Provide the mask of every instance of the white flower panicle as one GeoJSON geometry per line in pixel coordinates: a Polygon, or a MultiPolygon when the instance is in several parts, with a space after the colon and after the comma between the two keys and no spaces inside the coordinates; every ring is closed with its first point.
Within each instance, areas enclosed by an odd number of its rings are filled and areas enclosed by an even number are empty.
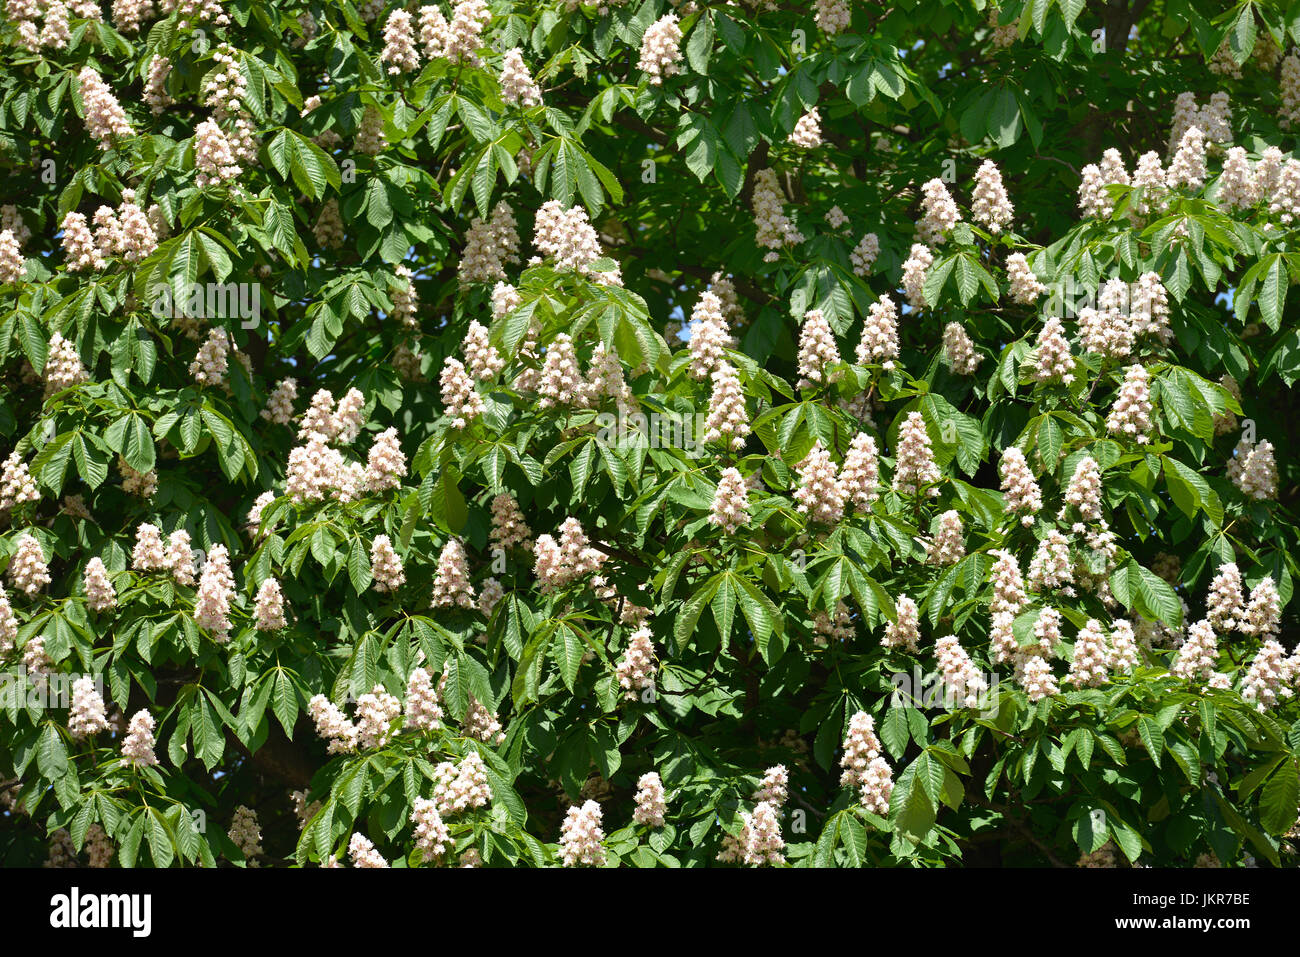
{"type": "Polygon", "coordinates": [[[565,210],[558,201],[550,200],[540,208],[535,218],[534,246],[545,256],[553,258],[556,268],[560,270],[572,270],[584,275],[590,275],[595,281],[617,285],[622,284],[616,272],[597,272],[591,269],[592,264],[603,256],[597,233],[590,223],[585,210],[579,205],[565,210]]]}
{"type": "Polygon", "coordinates": [[[381,62],[387,64],[387,72],[392,75],[419,70],[419,57],[415,44],[415,32],[410,13],[400,9],[391,13],[383,29],[384,45],[380,55],[381,62]]]}
{"type": "Polygon", "coordinates": [[[1039,280],[1029,265],[1026,256],[1021,253],[1012,253],[1007,260],[1007,271],[1010,294],[1014,302],[1028,305],[1033,303],[1048,289],[1039,280]]]}
{"type": "Polygon", "coordinates": [[[1103,154],[1103,159],[1101,165],[1089,164],[1081,170],[1082,180],[1078,190],[1080,210],[1084,216],[1092,217],[1109,218],[1115,211],[1114,201],[1106,189],[1108,185],[1131,185],[1130,178],[1120,154],[1114,149],[1107,149],[1103,154]]]}
{"type": "Polygon", "coordinates": [[[260,587],[255,598],[254,615],[257,629],[263,631],[275,631],[285,628],[287,624],[284,612],[284,599],[280,583],[275,578],[267,578],[260,587]]]}
{"type": "Polygon", "coordinates": [[[67,267],[70,272],[77,272],[103,269],[107,264],[104,256],[100,251],[84,214],[74,211],[66,214],[60,225],[62,231],[61,244],[65,254],[67,267]]]}
{"type": "Polygon", "coordinates": [[[26,463],[22,461],[20,453],[16,449],[7,458],[0,473],[0,510],[10,510],[24,503],[39,501],[40,495],[26,463]]]}
{"type": "Polygon", "coordinates": [[[899,344],[897,332],[898,315],[896,306],[888,295],[882,295],[868,308],[868,314],[864,321],[862,336],[856,350],[857,363],[864,365],[879,363],[886,371],[892,370],[899,355],[899,344]]]}
{"type": "Polygon", "coordinates": [[[357,439],[364,424],[363,409],[365,402],[365,397],[357,388],[350,388],[338,402],[333,416],[332,427],[333,440],[341,444],[349,445],[357,439]]]}
{"type": "Polygon", "coordinates": [[[688,370],[690,377],[699,380],[706,379],[725,363],[724,351],[730,344],[730,337],[723,311],[722,300],[712,291],[704,291],[694,307],[691,316],[691,333],[688,345],[691,358],[688,370]]]}
{"type": "Polygon", "coordinates": [[[443,58],[455,64],[482,65],[478,52],[484,45],[483,32],[491,21],[492,17],[485,0],[460,0],[454,6],[452,19],[449,24],[437,7],[425,6],[420,9],[420,36],[426,54],[430,59],[443,58]]]}
{"type": "Polygon", "coordinates": [[[486,618],[490,618],[495,607],[504,596],[504,588],[496,577],[488,577],[481,584],[477,605],[479,612],[486,618]]]}
{"type": "Polygon", "coordinates": [[[1039,543],[1031,561],[1028,574],[1029,587],[1035,591],[1063,589],[1073,582],[1073,565],[1070,554],[1069,541],[1063,533],[1053,528],[1039,543]]]}
{"type": "Polygon", "coordinates": [[[606,862],[606,853],[603,843],[605,836],[602,826],[602,810],[596,801],[588,800],[580,807],[571,805],[561,826],[560,847],[562,861],[565,867],[584,866],[603,866],[606,862]]]}
{"type": "Polygon", "coordinates": [[[1108,666],[1113,674],[1129,674],[1138,666],[1139,654],[1134,631],[1130,622],[1121,619],[1113,623],[1110,637],[1108,666]]]}
{"type": "Polygon", "coordinates": [[[651,24],[643,35],[637,67],[647,74],[648,82],[655,86],[661,85],[665,76],[672,76],[681,72],[682,55],[680,49],[682,34],[677,15],[669,13],[651,24]]]}
{"type": "Polygon", "coordinates": [[[1014,633],[1014,616],[1005,612],[999,612],[992,615],[989,638],[990,642],[990,651],[994,662],[1000,664],[1010,662],[1020,663],[1022,656],[1020,648],[1014,633]]]}
{"type": "Polygon", "coordinates": [[[1086,307],[1080,309],[1078,320],[1081,340],[1087,351],[1113,358],[1122,358],[1130,354],[1134,344],[1135,330],[1133,324],[1124,311],[1128,306],[1129,286],[1117,277],[1107,281],[1099,292],[1097,309],[1086,307]]]}
{"type": "Polygon", "coordinates": [[[74,344],[57,332],[52,335],[48,346],[46,363],[43,370],[46,398],[63,390],[89,381],[89,376],[82,362],[79,352],[74,344]]]}
{"type": "Polygon", "coordinates": [[[83,583],[86,595],[87,604],[94,612],[101,612],[114,607],[117,603],[116,591],[109,577],[107,568],[101,558],[97,556],[90,559],[86,566],[83,577],[83,583]]]}
{"type": "Polygon", "coordinates": [[[538,405],[543,408],[559,405],[580,406],[584,404],[585,385],[571,337],[566,333],[559,333],[548,347],[537,385],[539,396],[538,405]]]}
{"type": "Polygon", "coordinates": [[[134,714],[130,720],[127,731],[122,743],[121,752],[125,763],[133,767],[144,767],[158,765],[158,760],[154,752],[155,742],[154,730],[156,725],[155,720],[148,711],[142,709],[134,714]]]}
{"type": "Polygon", "coordinates": [[[1191,126],[1183,133],[1177,150],[1166,172],[1166,183],[1170,189],[1181,187],[1197,190],[1204,186],[1207,174],[1206,163],[1205,134],[1199,127],[1191,126]]]}
{"type": "Polygon", "coordinates": [[[393,307],[389,314],[390,318],[399,323],[406,329],[418,330],[419,322],[417,317],[418,303],[418,295],[414,287],[412,270],[403,265],[398,265],[394,271],[396,282],[389,285],[393,307]]]}
{"type": "Polygon", "coordinates": [[[493,317],[497,319],[503,318],[511,311],[519,306],[522,300],[516,288],[508,283],[499,280],[494,286],[491,297],[493,317]]]}
{"type": "Polygon", "coordinates": [[[48,688],[48,678],[53,672],[54,664],[45,650],[45,635],[36,635],[29,638],[23,648],[22,660],[24,667],[28,670],[33,684],[40,689],[48,688]]]}
{"type": "Polygon", "coordinates": [[[973,220],[987,227],[990,232],[996,235],[1011,224],[1015,212],[1003,183],[1001,172],[991,160],[985,160],[976,172],[971,209],[973,220]]]}
{"type": "Polygon", "coordinates": [[[988,689],[987,681],[975,666],[955,636],[947,636],[936,641],[936,653],[948,701],[959,702],[967,708],[979,707],[980,698],[988,689]]]}
{"type": "Polygon", "coordinates": [[[876,233],[872,232],[864,235],[852,251],[850,255],[850,261],[854,274],[861,277],[867,276],[879,255],[880,249],[879,239],[876,233]]]}
{"type": "Polygon", "coordinates": [[[1166,176],[1158,152],[1150,151],[1140,155],[1131,185],[1141,193],[1132,203],[1129,210],[1129,217],[1140,222],[1151,212],[1163,209],[1167,199],[1165,190],[1166,176]]]}
{"type": "Polygon", "coordinates": [[[624,652],[616,666],[616,676],[626,700],[635,700],[641,692],[655,687],[656,658],[650,629],[643,625],[634,631],[624,652]]]}
{"type": "Polygon", "coordinates": [[[1243,593],[1243,580],[1237,565],[1232,561],[1220,565],[1209,587],[1207,598],[1207,620],[1216,631],[1230,632],[1239,629],[1245,610],[1245,601],[1243,593]]]}
{"type": "Polygon", "coordinates": [[[33,596],[51,582],[47,564],[41,545],[31,533],[25,533],[19,538],[8,568],[8,574],[13,587],[29,596],[33,596]]]}
{"type": "Polygon", "coordinates": [[[811,310],[805,313],[800,335],[798,356],[799,388],[806,388],[815,383],[830,382],[831,378],[825,368],[841,361],[837,343],[828,321],[821,310],[811,310]]]}
{"type": "Polygon", "coordinates": [[[895,602],[896,618],[887,622],[881,642],[884,647],[901,649],[914,653],[919,651],[920,632],[919,627],[919,607],[913,599],[903,593],[895,602]]]}
{"type": "Polygon", "coordinates": [[[912,308],[917,310],[929,307],[923,291],[927,272],[934,262],[933,254],[927,245],[916,243],[911,246],[908,258],[903,264],[902,283],[908,303],[912,308]]]}
{"type": "Polygon", "coordinates": [[[785,863],[784,851],[785,844],[780,832],[780,818],[778,809],[766,802],[759,802],[752,813],[742,813],[742,829],[733,843],[727,860],[740,861],[751,866],[778,865],[785,863]]]}
{"type": "Polygon", "coordinates": [[[226,134],[216,122],[210,119],[199,123],[195,131],[195,168],[197,172],[196,183],[200,189],[213,185],[219,185],[236,179],[242,171],[234,146],[226,134]]]}
{"type": "Polygon", "coordinates": [[[788,139],[794,145],[803,149],[812,149],[821,145],[823,141],[820,126],[820,115],[817,109],[813,108],[800,117],[788,139]]]}
{"type": "Polygon", "coordinates": [[[349,855],[354,867],[369,869],[385,869],[390,867],[389,863],[378,851],[370,840],[360,833],[353,833],[349,843],[349,855]]]}
{"type": "Polygon", "coordinates": [[[1102,623],[1096,619],[1089,619],[1076,637],[1070,667],[1063,682],[1078,687],[1094,687],[1102,685],[1108,680],[1111,657],[1102,623]]]}
{"type": "Polygon", "coordinates": [[[1050,666],[1041,656],[1030,656],[1016,673],[1016,679],[1024,689],[1030,702],[1035,703],[1045,698],[1059,694],[1059,689],[1050,666]]]}
{"type": "Polygon", "coordinates": [[[83,675],[73,683],[72,699],[68,722],[69,733],[75,738],[82,739],[109,729],[106,711],[106,705],[93,677],[89,675],[83,675]]]}
{"type": "Polygon", "coordinates": [[[540,535],[534,544],[534,573],[542,584],[543,591],[557,590],[598,571],[605,558],[602,552],[589,546],[588,541],[579,521],[569,516],[562,524],[559,542],[549,534],[540,535]]]}
{"type": "MultiPolygon", "coordinates": [[[[231,841],[247,860],[263,854],[261,843],[261,829],[255,812],[246,806],[240,804],[235,810],[227,834],[231,841]]],[[[251,865],[256,865],[257,861],[250,861],[251,865]]]]}
{"type": "Polygon", "coordinates": [[[490,341],[488,329],[476,320],[470,320],[463,346],[469,370],[474,378],[483,381],[491,379],[501,371],[504,366],[504,361],[490,341]]]}
{"type": "Polygon", "coordinates": [[[963,534],[963,527],[959,513],[954,510],[947,510],[938,517],[934,536],[926,546],[928,563],[944,566],[954,565],[964,557],[966,553],[963,534]]]}
{"type": "Polygon", "coordinates": [[[1231,147],[1227,152],[1221,176],[1218,181],[1216,198],[1221,208],[1226,212],[1249,209],[1258,203],[1261,198],[1257,188],[1253,170],[1245,149],[1241,147],[1231,147]]]}
{"type": "Polygon", "coordinates": [[[369,452],[363,480],[364,487],[370,492],[379,492],[400,487],[401,481],[406,474],[406,456],[402,453],[396,427],[391,427],[376,436],[369,452]]]}
{"type": "Polygon", "coordinates": [[[441,762],[435,769],[435,784],[433,795],[440,814],[447,818],[488,805],[494,799],[487,777],[486,767],[477,751],[469,750],[459,764],[441,762]]]}
{"type": "Polygon", "coordinates": [[[839,475],[839,482],[847,504],[853,508],[866,509],[879,497],[879,476],[878,451],[874,438],[864,432],[857,432],[845,456],[839,475]]]}
{"type": "Polygon", "coordinates": [[[962,220],[961,214],[942,180],[938,178],[932,178],[922,185],[921,216],[917,224],[917,237],[921,243],[931,246],[943,243],[947,234],[962,220]]]}
{"type": "Polygon", "coordinates": [[[811,521],[824,525],[833,525],[842,519],[844,512],[844,493],[837,476],[835,466],[828,452],[817,439],[805,459],[796,466],[800,484],[794,495],[799,512],[808,516],[811,521]]]}
{"type": "Polygon", "coordinates": [[[1069,507],[1074,507],[1083,522],[1093,522],[1102,520],[1102,485],[1099,465],[1093,457],[1085,456],[1076,466],[1064,496],[1064,505],[1061,511],[1062,518],[1069,507]]]}
{"type": "Polygon", "coordinates": [[[831,640],[846,641],[854,637],[855,630],[848,607],[843,600],[837,602],[834,618],[823,610],[816,611],[813,620],[814,642],[817,647],[827,648],[831,640]]]}
{"type": "Polygon", "coordinates": [[[874,730],[874,720],[866,711],[857,711],[850,719],[848,730],[842,746],[844,751],[840,764],[842,771],[840,787],[860,787],[870,762],[882,754],[881,743],[874,730]]]}
{"type": "Polygon", "coordinates": [[[211,632],[216,640],[224,643],[228,638],[232,625],[229,617],[232,599],[234,595],[234,577],[230,566],[228,550],[224,544],[215,544],[210,549],[200,577],[193,619],[201,627],[211,632]]]}
{"type": "Polygon", "coordinates": [[[429,671],[422,667],[416,667],[412,672],[408,680],[404,708],[406,727],[426,731],[434,731],[440,727],[443,716],[443,711],[429,671]]]}
{"type": "Polygon", "coordinates": [[[999,465],[1001,488],[1005,498],[1006,508],[1009,513],[1020,515],[1021,524],[1026,527],[1032,526],[1037,515],[1042,508],[1041,491],[1033,476],[1023,452],[1016,446],[1009,446],[1002,454],[999,465]]]}
{"type": "Polygon", "coordinates": [[[391,735],[391,724],[401,711],[401,703],[393,696],[388,694],[382,684],[376,684],[369,693],[360,695],[357,699],[355,714],[358,746],[363,749],[380,748],[387,743],[391,735]]]}
{"type": "MultiPolygon", "coordinates": [[[[463,287],[482,282],[494,282],[504,284],[507,264],[518,262],[520,241],[514,215],[508,203],[502,200],[493,207],[490,218],[486,220],[476,216],[472,218],[458,270],[458,282],[463,287]]],[[[506,283],[505,288],[514,291],[506,283]]]]}
{"type": "Polygon", "coordinates": [[[491,525],[490,540],[495,546],[505,549],[517,546],[526,546],[531,536],[531,531],[525,521],[517,501],[511,494],[503,492],[494,497],[491,504],[491,525]]]}
{"type": "Polygon", "coordinates": [[[150,523],[142,523],[137,527],[136,538],[132,555],[132,568],[139,571],[156,571],[166,567],[166,553],[158,527],[150,523]]]}
{"type": "Polygon", "coordinates": [[[311,698],[308,704],[308,711],[312,719],[318,736],[327,742],[329,754],[353,753],[356,749],[358,744],[358,730],[355,724],[347,718],[339,708],[323,694],[317,694],[311,698]]]}
{"type": "Polygon", "coordinates": [[[162,568],[171,575],[176,584],[187,587],[195,583],[194,562],[194,548],[190,539],[190,534],[182,528],[178,528],[166,538],[166,552],[162,557],[162,568]]]}
{"type": "Polygon", "coordinates": [[[656,828],[662,827],[665,821],[666,807],[665,789],[658,773],[651,771],[640,776],[637,783],[638,788],[635,798],[636,807],[633,814],[634,823],[656,828]]]}
{"type": "Polygon", "coordinates": [[[895,471],[892,486],[895,492],[906,495],[918,494],[924,489],[927,497],[938,497],[938,488],[934,485],[941,481],[942,476],[934,459],[930,440],[924,419],[920,412],[911,412],[900,428],[895,471]]]}
{"type": "Polygon", "coordinates": [[[1150,397],[1147,369],[1139,363],[1126,368],[1124,381],[1107,419],[1107,428],[1109,432],[1129,437],[1139,444],[1147,444],[1150,440],[1152,403],[1150,397]]]}
{"type": "Polygon", "coordinates": [[[996,559],[990,575],[993,583],[993,593],[990,604],[990,612],[995,615],[1001,613],[1018,614],[1028,601],[1018,560],[1014,554],[1007,550],[998,550],[991,553],[996,559]]]}
{"type": "Polygon", "coordinates": [[[416,848],[421,851],[426,859],[440,857],[451,843],[450,833],[440,815],[435,801],[424,798],[417,798],[412,805],[411,823],[415,825],[414,835],[416,848]]]}
{"type": "Polygon", "coordinates": [[[1057,317],[1049,317],[1045,322],[1037,339],[1035,352],[1036,358],[1032,373],[1033,378],[1039,382],[1060,382],[1067,385],[1073,381],[1075,364],[1061,319],[1057,317]]]}
{"type": "Polygon", "coordinates": [[[1262,638],[1276,637],[1280,630],[1281,598],[1272,576],[1265,576],[1252,590],[1238,628],[1242,633],[1262,638]]]}
{"type": "Polygon", "coordinates": [[[381,534],[375,536],[372,542],[370,556],[373,585],[376,591],[384,592],[397,590],[405,581],[403,563],[392,547],[391,541],[387,535],[381,534]]]}
{"type": "Polygon", "coordinates": [[[728,534],[734,534],[737,529],[747,523],[749,516],[747,502],[747,487],[741,474],[735,467],[729,467],[723,471],[712,502],[712,508],[709,520],[711,524],[719,527],[728,534]]]}
{"type": "Polygon", "coordinates": [[[751,201],[751,207],[754,215],[757,245],[770,251],[763,257],[766,262],[776,261],[779,251],[784,248],[801,244],[805,238],[796,228],[784,211],[785,198],[774,170],[766,168],[756,172],[751,201]]]}
{"type": "Polygon", "coordinates": [[[955,375],[973,375],[985,356],[976,351],[974,344],[963,326],[957,322],[950,322],[945,327],[943,335],[943,358],[945,363],[955,375]]]}
{"type": "MultiPolygon", "coordinates": [[[[468,699],[468,706],[465,720],[462,725],[462,731],[467,736],[488,744],[501,744],[505,739],[505,734],[494,712],[491,711],[471,694],[468,699]]],[[[447,678],[444,674],[442,681],[444,684],[447,678]]]]}
{"type": "Polygon", "coordinates": [[[1186,639],[1170,665],[1170,673],[1175,677],[1190,681],[1196,679],[1208,680],[1214,672],[1218,659],[1218,642],[1213,628],[1208,620],[1201,620],[1190,626],[1186,639]]]}
{"type": "Polygon", "coordinates": [[[851,10],[847,0],[814,0],[815,22],[818,28],[828,35],[838,34],[848,29],[851,19],[851,10]]]}
{"type": "Polygon", "coordinates": [[[1289,53],[1283,58],[1279,79],[1279,94],[1281,105],[1279,120],[1284,128],[1293,129],[1300,124],[1300,55],[1293,51],[1289,53]]]}
{"type": "Polygon", "coordinates": [[[133,131],[123,108],[96,70],[89,66],[84,66],[78,74],[77,81],[84,111],[84,117],[88,133],[96,140],[101,149],[109,149],[116,140],[132,136],[133,131]]]}
{"type": "Polygon", "coordinates": [[[14,651],[18,633],[18,622],[4,589],[0,586],[0,658],[14,651]]]}
{"type": "Polygon", "coordinates": [[[757,789],[750,798],[757,802],[765,802],[770,804],[775,808],[780,809],[787,802],[789,791],[789,780],[788,769],[783,765],[775,765],[765,770],[764,775],[757,789]]]}
{"type": "Polygon", "coordinates": [[[1274,707],[1280,698],[1293,697],[1294,690],[1287,686],[1287,679],[1293,676],[1285,657],[1285,649],[1277,640],[1270,638],[1264,641],[1252,661],[1242,682],[1241,695],[1244,700],[1255,705],[1258,711],[1264,712],[1274,707]]]}
{"type": "Polygon", "coordinates": [[[739,451],[744,445],[750,429],[743,391],[736,369],[728,363],[724,362],[712,371],[712,389],[705,427],[704,442],[724,444],[733,451],[739,451]]]}
{"type": "Polygon", "coordinates": [[[293,405],[298,393],[296,380],[292,378],[286,378],[280,381],[268,397],[266,407],[259,413],[262,418],[274,424],[287,425],[291,424],[294,416],[293,405]]]}
{"type": "Polygon", "coordinates": [[[482,398],[475,389],[474,382],[460,361],[450,356],[445,359],[440,377],[441,399],[446,413],[451,420],[453,428],[465,429],[471,421],[483,413],[485,406],[482,398]]]}
{"type": "Polygon", "coordinates": [[[1249,498],[1262,501],[1276,499],[1278,492],[1278,474],[1272,442],[1265,440],[1251,446],[1244,441],[1237,446],[1235,459],[1229,464],[1229,477],[1240,490],[1249,498]],[[1235,463],[1237,470],[1231,468],[1235,463]]]}
{"type": "Polygon", "coordinates": [[[20,245],[13,232],[8,229],[2,229],[0,233],[0,283],[17,283],[22,281],[25,275],[26,267],[20,245]]]}
{"type": "Polygon", "coordinates": [[[542,102],[542,93],[540,87],[536,84],[523,59],[521,48],[515,47],[505,53],[499,78],[502,100],[508,104],[529,107],[539,106],[542,102]]]}
{"type": "Polygon", "coordinates": [[[432,605],[436,608],[458,606],[464,608],[474,608],[474,592],[469,580],[469,571],[467,558],[463,546],[459,540],[452,538],[444,545],[439,556],[433,587],[432,605]]]}
{"type": "Polygon", "coordinates": [[[229,335],[226,330],[219,328],[212,328],[189,368],[189,372],[199,386],[219,385],[224,384],[228,369],[228,358],[230,347],[229,335]]]}

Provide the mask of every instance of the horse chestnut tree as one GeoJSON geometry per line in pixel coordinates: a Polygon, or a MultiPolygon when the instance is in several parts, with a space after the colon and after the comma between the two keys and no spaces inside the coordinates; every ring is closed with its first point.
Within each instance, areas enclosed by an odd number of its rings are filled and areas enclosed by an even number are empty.
{"type": "Polygon", "coordinates": [[[0,459],[0,856],[7,865],[108,866],[1283,866],[1296,861],[1300,736],[1292,599],[1298,546],[1291,386],[1300,374],[1294,283],[1300,211],[1300,15],[1287,1],[1007,0],[447,1],[6,0],[0,31],[0,459]]]}

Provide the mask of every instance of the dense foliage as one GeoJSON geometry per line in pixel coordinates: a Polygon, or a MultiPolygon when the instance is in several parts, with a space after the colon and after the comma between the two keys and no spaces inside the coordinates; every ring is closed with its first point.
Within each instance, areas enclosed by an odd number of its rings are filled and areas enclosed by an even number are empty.
{"type": "Polygon", "coordinates": [[[1300,111],[1300,7],[1278,0],[1223,5],[1189,0],[935,0],[706,3],[465,0],[454,7],[288,0],[8,0],[0,35],[0,452],[0,557],[6,600],[0,607],[0,857],[6,864],[187,865],[622,865],[1293,864],[1300,741],[1291,603],[1298,536],[1291,387],[1300,370],[1292,281],[1299,279],[1300,162],[1289,158],[1300,111]]]}

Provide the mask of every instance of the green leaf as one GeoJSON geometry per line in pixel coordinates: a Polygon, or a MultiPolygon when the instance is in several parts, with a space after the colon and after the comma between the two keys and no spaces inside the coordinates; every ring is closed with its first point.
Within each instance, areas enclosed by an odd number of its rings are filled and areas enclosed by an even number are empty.
{"type": "Polygon", "coordinates": [[[927,793],[921,770],[929,766],[928,755],[923,754],[903,771],[896,783],[890,798],[889,819],[894,830],[914,840],[920,840],[933,828],[936,818],[936,808],[927,793]]]}
{"type": "Polygon", "coordinates": [[[1264,786],[1260,798],[1260,822],[1266,832],[1275,835],[1284,834],[1295,825],[1300,812],[1300,774],[1297,770],[1296,761],[1292,759],[1284,761],[1280,764],[1264,786]]]}

